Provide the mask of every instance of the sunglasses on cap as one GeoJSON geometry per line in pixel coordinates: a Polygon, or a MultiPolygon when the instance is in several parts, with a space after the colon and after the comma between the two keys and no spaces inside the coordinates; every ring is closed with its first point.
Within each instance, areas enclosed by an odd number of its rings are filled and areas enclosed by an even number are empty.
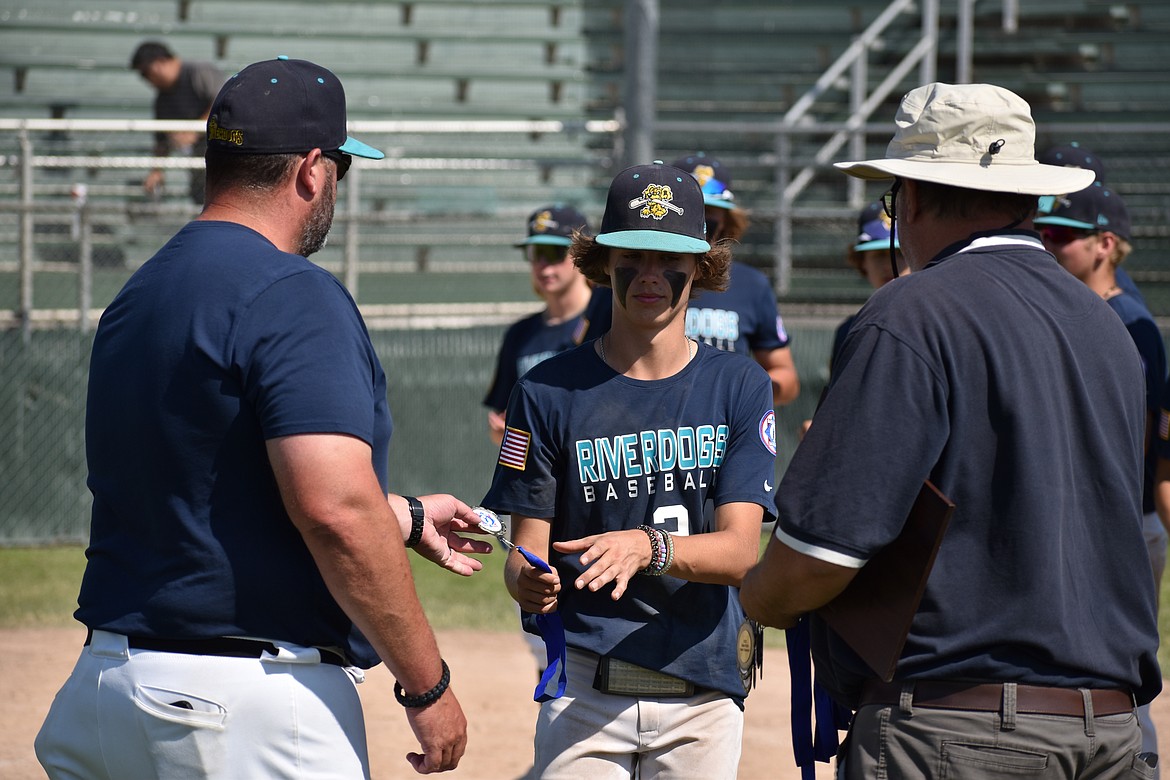
{"type": "Polygon", "coordinates": [[[335,150],[333,151],[323,151],[322,156],[335,162],[337,170],[337,181],[341,181],[345,176],[352,163],[352,156],[342,152],[335,150]]]}
{"type": "Polygon", "coordinates": [[[1057,246],[1061,246],[1095,235],[1099,232],[1091,229],[1083,229],[1060,225],[1051,225],[1045,224],[1037,227],[1044,242],[1057,246]]]}

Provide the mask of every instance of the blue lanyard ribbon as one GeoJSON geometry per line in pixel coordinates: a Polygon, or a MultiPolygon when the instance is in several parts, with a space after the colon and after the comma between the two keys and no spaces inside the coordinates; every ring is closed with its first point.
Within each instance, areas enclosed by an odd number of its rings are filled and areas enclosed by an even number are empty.
{"type": "MultiPolygon", "coordinates": [[[[558,698],[564,694],[567,683],[566,655],[567,651],[563,623],[559,612],[535,615],[536,625],[545,643],[546,655],[546,665],[541,678],[534,692],[534,702],[542,702],[558,698]],[[548,689],[559,667],[559,677],[555,693],[550,693],[548,689]]],[[[517,545],[515,549],[534,567],[548,573],[552,572],[551,566],[538,556],[517,545]]]]}
{"type": "Polygon", "coordinates": [[[836,754],[839,745],[838,730],[848,728],[851,715],[848,710],[836,703],[820,685],[814,682],[812,674],[810,619],[805,615],[796,625],[785,631],[791,681],[790,718],[793,749],[796,764],[801,770],[802,780],[815,780],[815,762],[829,763],[836,754]],[[812,721],[815,712],[815,740],[812,721]]]}

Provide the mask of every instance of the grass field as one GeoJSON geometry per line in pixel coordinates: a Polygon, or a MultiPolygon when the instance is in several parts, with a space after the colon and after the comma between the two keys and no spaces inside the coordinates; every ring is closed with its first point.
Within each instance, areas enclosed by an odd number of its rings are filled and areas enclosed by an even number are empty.
{"type": "MultiPolygon", "coordinates": [[[[85,563],[83,548],[76,546],[56,546],[40,548],[0,548],[0,628],[66,626],[72,624],[78,588],[85,563]]],[[[485,569],[469,579],[452,575],[414,555],[410,556],[417,589],[432,626],[437,630],[459,629],[497,631],[515,631],[518,626],[515,608],[502,583],[503,556],[498,552],[484,557],[485,569]]],[[[1162,581],[1159,620],[1160,634],[1164,640],[1159,648],[1159,660],[1163,670],[1170,670],[1170,650],[1165,640],[1170,634],[1170,576],[1162,581]]],[[[767,631],[767,646],[783,646],[783,637],[779,631],[767,631]]]]}

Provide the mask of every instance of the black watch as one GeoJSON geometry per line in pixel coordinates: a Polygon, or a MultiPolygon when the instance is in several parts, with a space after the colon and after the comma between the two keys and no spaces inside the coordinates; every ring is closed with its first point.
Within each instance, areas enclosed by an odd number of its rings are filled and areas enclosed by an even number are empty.
{"type": "Polygon", "coordinates": [[[406,548],[412,548],[417,546],[422,538],[425,522],[425,517],[424,508],[421,502],[418,498],[410,496],[403,496],[409,507],[412,519],[411,529],[408,537],[405,542],[406,548]]]}

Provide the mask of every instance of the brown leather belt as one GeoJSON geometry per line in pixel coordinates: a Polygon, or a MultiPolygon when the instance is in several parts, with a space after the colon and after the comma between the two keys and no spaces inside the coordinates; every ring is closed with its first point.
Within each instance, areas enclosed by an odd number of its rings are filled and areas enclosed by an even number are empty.
{"type": "MultiPolygon", "coordinates": [[[[1003,684],[982,684],[925,680],[921,681],[866,682],[863,687],[860,705],[898,705],[903,687],[909,682],[913,685],[913,705],[917,707],[988,712],[1000,712],[1003,707],[1003,684]]],[[[1074,689],[1016,684],[1016,713],[1085,717],[1084,702],[1080,690],[1074,689]]],[[[1112,715],[1132,712],[1136,705],[1130,692],[1116,689],[1090,689],[1090,693],[1094,715],[1112,715]]]]}

